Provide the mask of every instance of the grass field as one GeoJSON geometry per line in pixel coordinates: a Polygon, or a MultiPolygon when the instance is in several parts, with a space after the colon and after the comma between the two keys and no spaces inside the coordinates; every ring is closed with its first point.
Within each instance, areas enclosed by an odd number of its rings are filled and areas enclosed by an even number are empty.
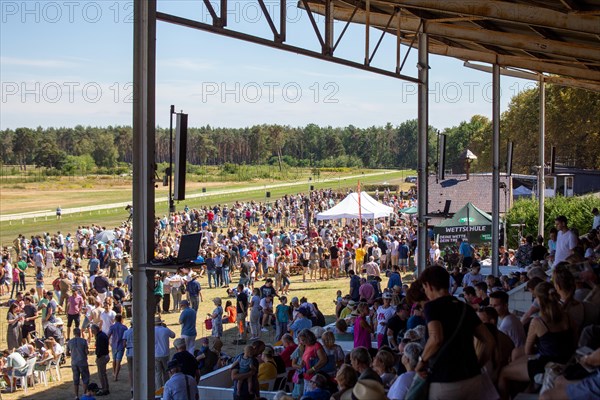
{"type": "MultiPolygon", "coordinates": [[[[34,211],[53,210],[59,205],[63,208],[99,204],[131,201],[131,181],[114,182],[110,180],[97,180],[91,188],[74,188],[62,187],[58,190],[52,190],[45,184],[39,190],[34,183],[26,183],[23,189],[7,190],[0,185],[0,206],[3,214],[34,211]],[[31,202],[37,207],[32,209],[31,202]]],[[[109,228],[118,225],[126,219],[129,214],[123,208],[100,210],[77,214],[65,214],[59,222],[52,217],[0,223],[0,243],[4,246],[11,246],[14,238],[19,234],[29,236],[46,231],[74,232],[81,225],[99,224],[109,228]]],[[[186,204],[193,207],[218,203],[222,204],[237,201],[265,201],[265,187],[270,184],[283,182],[262,180],[254,182],[238,182],[210,183],[190,182],[186,187],[188,194],[201,192],[203,187],[207,187],[207,196],[180,202],[177,206],[180,210],[186,204]],[[257,191],[211,196],[211,191],[234,187],[245,188],[253,186],[257,191]]],[[[319,179],[310,182],[316,189],[329,188],[342,190],[346,188],[356,189],[358,179],[347,179],[343,176],[358,175],[359,171],[352,171],[344,174],[336,173],[322,173],[319,179]],[[319,182],[325,179],[338,179],[332,182],[319,182]]],[[[362,185],[386,183],[402,185],[403,190],[407,190],[411,185],[403,182],[403,178],[414,173],[414,171],[395,171],[389,174],[374,176],[365,176],[360,179],[362,185]]],[[[307,192],[309,188],[308,180],[297,181],[297,186],[269,189],[271,193],[271,201],[286,194],[307,192]]],[[[156,203],[156,215],[163,215],[168,211],[166,202],[156,203]]],[[[166,197],[166,190],[160,185],[156,197],[166,197]]],[[[376,172],[372,170],[364,173],[376,172]]]]}

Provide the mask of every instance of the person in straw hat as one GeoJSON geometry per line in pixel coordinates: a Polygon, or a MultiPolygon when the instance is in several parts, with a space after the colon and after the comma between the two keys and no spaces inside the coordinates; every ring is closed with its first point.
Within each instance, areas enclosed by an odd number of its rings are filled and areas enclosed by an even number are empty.
{"type": "Polygon", "coordinates": [[[382,384],[374,380],[368,379],[359,379],[352,391],[350,396],[348,391],[341,398],[341,400],[360,400],[364,399],[375,400],[387,400],[386,392],[382,384]]]}

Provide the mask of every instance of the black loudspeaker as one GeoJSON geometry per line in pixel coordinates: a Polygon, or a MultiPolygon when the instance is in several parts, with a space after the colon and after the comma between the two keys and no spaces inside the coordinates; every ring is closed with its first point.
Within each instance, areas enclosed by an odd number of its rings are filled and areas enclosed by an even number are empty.
{"type": "Polygon", "coordinates": [[[188,125],[188,115],[180,113],[181,114],[177,114],[176,124],[175,147],[175,160],[174,164],[175,169],[174,194],[174,200],[185,200],[186,168],[187,141],[188,125]]]}
{"type": "Polygon", "coordinates": [[[266,198],[270,198],[271,197],[271,193],[272,192],[268,191],[266,193],[266,198]]]}
{"type": "Polygon", "coordinates": [[[206,193],[206,188],[203,187],[202,189],[202,193],[206,193]]]}
{"type": "Polygon", "coordinates": [[[554,175],[555,173],[556,152],[556,147],[552,145],[551,150],[551,159],[550,174],[554,175]]]}
{"type": "Polygon", "coordinates": [[[451,200],[446,200],[443,212],[444,215],[448,215],[450,210],[451,202],[451,200]]]}
{"type": "Polygon", "coordinates": [[[438,153],[438,164],[437,168],[438,168],[437,172],[439,180],[445,180],[445,172],[446,150],[446,135],[442,133],[439,137],[438,153]]]}
{"type": "Polygon", "coordinates": [[[314,189],[314,185],[310,185],[310,191],[313,191],[314,189]]]}
{"type": "Polygon", "coordinates": [[[511,176],[512,172],[513,151],[513,147],[514,143],[511,141],[512,142],[508,142],[507,151],[507,157],[506,172],[507,176],[511,176]]]}

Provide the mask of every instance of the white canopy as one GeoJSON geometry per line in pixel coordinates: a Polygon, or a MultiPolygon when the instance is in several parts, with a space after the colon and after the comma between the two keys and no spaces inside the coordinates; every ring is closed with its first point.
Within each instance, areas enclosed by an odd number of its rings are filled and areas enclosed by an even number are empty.
{"type": "MultiPolygon", "coordinates": [[[[317,214],[317,220],[327,220],[347,218],[352,219],[359,219],[358,193],[350,193],[350,194],[334,207],[321,213],[317,214]]],[[[363,219],[373,219],[385,217],[389,217],[393,212],[393,208],[385,205],[377,201],[365,192],[361,192],[361,215],[363,219]]]]}

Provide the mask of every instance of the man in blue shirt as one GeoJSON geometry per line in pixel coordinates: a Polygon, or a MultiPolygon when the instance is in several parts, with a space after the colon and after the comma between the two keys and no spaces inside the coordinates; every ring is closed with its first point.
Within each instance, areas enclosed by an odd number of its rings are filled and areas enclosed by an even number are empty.
{"type": "Polygon", "coordinates": [[[89,262],[88,265],[90,275],[94,275],[96,273],[100,266],[100,260],[94,256],[89,262]]]}
{"type": "Polygon", "coordinates": [[[392,289],[395,287],[393,286],[398,286],[402,287],[402,282],[401,277],[399,273],[399,268],[397,265],[393,265],[395,266],[392,266],[392,271],[389,277],[389,280],[387,286],[388,289],[392,289]]]}
{"type": "Polygon", "coordinates": [[[189,353],[193,355],[195,348],[195,341],[197,334],[196,326],[197,312],[192,308],[190,308],[188,300],[183,300],[179,303],[182,310],[180,315],[179,322],[181,326],[181,336],[185,341],[186,348],[189,353]]]}
{"type": "Polygon", "coordinates": [[[462,263],[463,267],[468,268],[466,269],[470,268],[473,260],[472,255],[472,249],[470,245],[466,239],[459,238],[457,243],[459,247],[459,255],[460,255],[462,259],[462,263]]]}
{"type": "Polygon", "coordinates": [[[110,360],[109,351],[109,340],[107,335],[96,325],[92,325],[92,332],[96,339],[96,347],[95,352],[99,378],[101,386],[101,390],[98,394],[106,395],[110,394],[109,390],[108,375],[107,377],[106,366],[110,360]]]}
{"type": "Polygon", "coordinates": [[[402,238],[398,247],[398,262],[403,272],[406,272],[409,262],[410,250],[404,238],[402,238]]]}
{"type": "Polygon", "coordinates": [[[197,312],[199,303],[202,299],[201,287],[199,282],[197,281],[198,273],[193,272],[191,276],[191,280],[187,283],[186,288],[188,299],[191,305],[191,308],[197,312]]]}
{"type": "Polygon", "coordinates": [[[354,270],[349,270],[348,273],[350,277],[350,295],[352,299],[356,302],[360,300],[360,296],[359,291],[360,285],[361,285],[359,276],[355,274],[354,270]]]}
{"type": "Polygon", "coordinates": [[[124,354],[125,349],[123,339],[124,334],[127,330],[126,326],[122,324],[122,315],[118,313],[115,317],[115,322],[109,329],[108,337],[109,337],[112,350],[113,358],[113,373],[115,380],[118,380],[118,376],[121,368],[121,364],[124,354]]]}
{"type": "MultiPolygon", "coordinates": [[[[131,320],[131,325],[128,330],[124,333],[123,337],[123,341],[126,351],[127,364],[128,368],[129,383],[131,388],[133,388],[133,328],[133,317],[131,320]]],[[[133,389],[131,389],[131,396],[133,399],[133,389]]]]}
{"type": "Polygon", "coordinates": [[[297,316],[295,321],[288,328],[293,331],[294,339],[298,339],[297,338],[298,333],[304,329],[308,329],[312,328],[312,322],[305,313],[305,309],[299,309],[297,312],[297,316]]]}
{"type": "Polygon", "coordinates": [[[194,378],[181,372],[181,365],[177,360],[173,360],[168,363],[168,369],[171,376],[169,380],[165,384],[162,399],[165,400],[176,400],[181,399],[198,400],[199,396],[196,382],[194,378]]]}

